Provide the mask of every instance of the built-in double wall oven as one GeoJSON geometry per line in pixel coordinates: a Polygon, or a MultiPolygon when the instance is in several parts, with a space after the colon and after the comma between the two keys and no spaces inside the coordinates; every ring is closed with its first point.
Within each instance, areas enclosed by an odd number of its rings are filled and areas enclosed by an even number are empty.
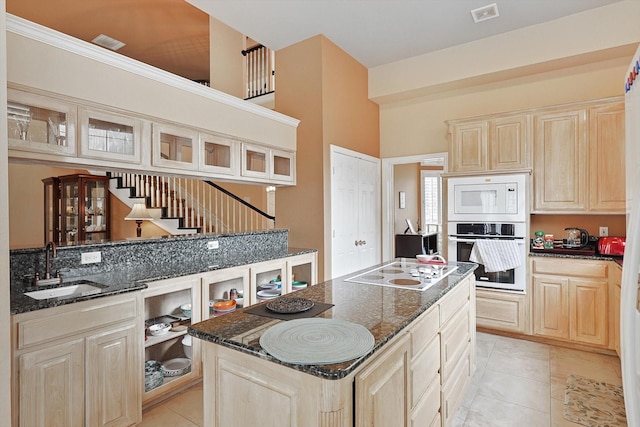
{"type": "Polygon", "coordinates": [[[515,267],[501,271],[488,271],[482,263],[475,271],[476,286],[523,293],[526,288],[526,258],[528,233],[525,208],[526,206],[527,182],[525,173],[506,175],[467,177],[452,177],[448,179],[448,260],[453,261],[469,262],[475,244],[479,239],[502,240],[513,240],[517,245],[510,245],[520,262],[515,267]]]}

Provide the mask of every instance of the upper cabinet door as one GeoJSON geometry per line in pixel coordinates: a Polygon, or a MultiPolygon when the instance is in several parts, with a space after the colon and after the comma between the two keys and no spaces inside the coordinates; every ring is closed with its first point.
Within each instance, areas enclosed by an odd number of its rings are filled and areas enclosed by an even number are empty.
{"type": "Polygon", "coordinates": [[[527,168],[529,164],[530,155],[528,154],[530,134],[530,116],[516,116],[512,117],[498,118],[489,122],[489,136],[488,140],[489,166],[489,170],[506,170],[527,168]]]}
{"type": "Polygon", "coordinates": [[[295,153],[274,150],[270,150],[271,172],[269,179],[287,182],[295,182],[295,153]]]}
{"type": "Polygon", "coordinates": [[[481,121],[483,122],[455,125],[453,126],[451,138],[452,138],[452,153],[451,157],[452,165],[452,172],[475,172],[487,170],[487,121],[481,121]]]}
{"type": "Polygon", "coordinates": [[[197,170],[198,166],[199,143],[198,134],[195,130],[165,124],[153,123],[153,145],[152,147],[153,165],[181,169],[197,170]]]}
{"type": "Polygon", "coordinates": [[[239,171],[240,158],[240,142],[226,137],[212,135],[204,133],[200,133],[200,146],[201,152],[199,158],[200,161],[199,168],[202,171],[228,175],[238,175],[239,171]]]}
{"type": "Polygon", "coordinates": [[[625,110],[624,101],[611,104],[589,108],[589,185],[589,207],[591,211],[596,212],[624,214],[626,201],[625,180],[625,110]]]}
{"type": "Polygon", "coordinates": [[[13,150],[70,156],[76,157],[76,121],[77,111],[74,105],[61,100],[9,88],[7,94],[8,147],[13,150]]]}
{"type": "Polygon", "coordinates": [[[270,170],[269,166],[270,160],[270,150],[267,148],[244,143],[242,145],[242,160],[241,165],[242,167],[241,172],[242,176],[268,179],[270,175],[270,170]]]}
{"type": "Polygon", "coordinates": [[[141,135],[142,124],[140,120],[109,112],[83,108],[79,108],[80,130],[80,157],[135,163],[139,164],[141,160],[141,150],[142,140],[141,135]]]}
{"type": "Polygon", "coordinates": [[[534,189],[534,212],[584,212],[586,208],[586,173],[587,167],[586,110],[573,110],[552,112],[535,115],[534,152],[534,171],[533,175],[534,189]]]}

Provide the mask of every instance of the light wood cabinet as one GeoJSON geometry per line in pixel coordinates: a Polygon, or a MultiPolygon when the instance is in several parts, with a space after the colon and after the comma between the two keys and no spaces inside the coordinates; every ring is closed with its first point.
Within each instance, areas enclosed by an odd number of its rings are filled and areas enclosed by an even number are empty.
{"type": "Polygon", "coordinates": [[[405,427],[409,425],[408,417],[411,400],[407,379],[410,369],[410,335],[405,333],[402,337],[380,355],[355,377],[355,421],[357,426],[396,427],[405,427]]]}
{"type": "Polygon", "coordinates": [[[574,110],[551,112],[536,114],[534,118],[533,169],[534,201],[533,209],[535,212],[544,211],[584,211],[586,207],[587,140],[586,135],[586,112],[583,108],[574,110]]]}
{"type": "Polygon", "coordinates": [[[589,210],[593,212],[606,212],[624,213],[626,200],[625,195],[625,146],[625,115],[624,102],[620,101],[592,107],[588,110],[589,132],[589,210]]]}
{"type": "Polygon", "coordinates": [[[476,289],[476,322],[478,327],[496,330],[500,330],[521,333],[527,333],[528,329],[527,314],[528,313],[527,306],[528,301],[526,295],[508,292],[485,289],[476,289]]]}
{"type": "Polygon", "coordinates": [[[14,425],[28,427],[53,425],[78,426],[129,426],[141,421],[141,378],[142,374],[141,347],[142,332],[138,324],[138,314],[139,294],[135,292],[14,315],[12,319],[14,343],[13,362],[14,376],[13,391],[14,425]]]}
{"type": "Polygon", "coordinates": [[[502,117],[496,115],[484,118],[467,121],[453,121],[449,122],[451,162],[451,172],[460,173],[476,172],[517,170],[529,167],[530,161],[529,146],[530,148],[531,118],[527,115],[506,115],[502,117]]]}
{"type": "MultiPolygon", "coordinates": [[[[201,292],[201,282],[199,274],[172,279],[168,279],[147,283],[148,287],[142,291],[142,297],[140,311],[143,315],[144,324],[145,328],[157,322],[172,323],[184,319],[187,323],[196,323],[202,319],[201,312],[202,303],[201,292]],[[186,303],[191,303],[191,309],[190,318],[179,308],[186,303]]],[[[160,336],[154,336],[147,334],[144,344],[144,360],[138,361],[142,365],[148,361],[157,361],[161,363],[175,358],[182,359],[187,358],[191,359],[191,368],[186,373],[176,376],[164,376],[163,382],[156,387],[145,389],[142,398],[142,404],[146,406],[163,398],[170,393],[198,380],[201,375],[201,356],[199,340],[192,340],[191,355],[187,355],[182,342],[187,333],[186,328],[177,330],[170,330],[167,334],[160,336]]]]}
{"type": "Polygon", "coordinates": [[[609,279],[609,262],[587,260],[552,258],[533,258],[532,262],[534,334],[601,347],[608,345],[609,299],[608,293],[609,279]]]}
{"type": "Polygon", "coordinates": [[[534,193],[533,213],[625,213],[625,186],[621,185],[625,177],[624,150],[624,103],[619,97],[572,105],[565,108],[539,112],[534,115],[533,178],[534,193]]]}
{"type": "Polygon", "coordinates": [[[615,350],[619,357],[620,355],[620,327],[621,321],[620,317],[621,311],[620,312],[621,293],[622,271],[622,267],[616,264],[611,271],[611,279],[609,291],[610,293],[610,327],[609,331],[611,339],[610,340],[610,348],[615,350]]]}

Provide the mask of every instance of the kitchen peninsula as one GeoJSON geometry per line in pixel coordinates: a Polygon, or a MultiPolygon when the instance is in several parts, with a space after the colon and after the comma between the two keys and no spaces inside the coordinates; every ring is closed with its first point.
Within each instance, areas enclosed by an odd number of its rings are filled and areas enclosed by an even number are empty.
{"type": "MultiPolygon", "coordinates": [[[[322,365],[301,365],[282,362],[267,353],[259,344],[262,333],[282,321],[249,313],[247,308],[191,325],[188,333],[202,340],[205,427],[258,425],[265,426],[314,426],[329,427],[374,425],[378,426],[450,425],[475,368],[475,284],[473,272],[476,264],[456,263],[457,269],[424,291],[349,281],[347,277],[332,280],[296,292],[296,296],[333,306],[318,315],[319,318],[345,321],[364,326],[374,337],[373,349],[363,356],[346,362],[322,365]]],[[[387,263],[366,270],[395,267],[387,263]]]]}

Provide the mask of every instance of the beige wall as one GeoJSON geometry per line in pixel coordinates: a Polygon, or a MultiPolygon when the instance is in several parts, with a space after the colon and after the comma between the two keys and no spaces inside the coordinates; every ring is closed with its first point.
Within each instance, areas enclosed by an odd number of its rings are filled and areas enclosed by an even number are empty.
{"type": "Polygon", "coordinates": [[[232,28],[214,18],[210,18],[209,32],[210,44],[210,85],[211,87],[239,98],[246,98],[244,86],[244,62],[241,52],[244,48],[244,36],[232,28]]]}
{"type": "Polygon", "coordinates": [[[466,89],[446,92],[380,106],[381,154],[382,158],[443,152],[448,150],[447,130],[445,120],[469,117],[535,107],[546,106],[623,94],[623,81],[630,58],[622,58],[613,60],[530,76],[466,89]]]}
{"type": "Polygon", "coordinates": [[[276,215],[279,227],[289,228],[289,246],[319,249],[319,280],[323,280],[328,271],[325,260],[330,254],[330,192],[329,185],[330,145],[333,144],[379,158],[379,139],[378,134],[379,120],[378,107],[367,98],[367,70],[324,36],[316,36],[276,52],[276,110],[285,114],[294,114],[301,122],[298,128],[297,169],[297,186],[277,189],[276,215]]]}
{"type": "Polygon", "coordinates": [[[559,239],[563,238],[565,233],[564,228],[571,227],[576,227],[586,229],[590,235],[598,236],[600,226],[604,226],[609,227],[609,236],[626,236],[626,220],[625,215],[531,215],[530,228],[531,237],[534,236],[535,231],[543,231],[547,234],[554,234],[554,239],[559,239]]]}
{"type": "Polygon", "coordinates": [[[394,174],[394,234],[402,234],[407,227],[405,219],[410,218],[412,223],[417,229],[418,224],[422,222],[420,216],[420,170],[418,163],[394,165],[394,174]],[[400,210],[399,203],[399,191],[405,192],[406,207],[400,210]]]}

